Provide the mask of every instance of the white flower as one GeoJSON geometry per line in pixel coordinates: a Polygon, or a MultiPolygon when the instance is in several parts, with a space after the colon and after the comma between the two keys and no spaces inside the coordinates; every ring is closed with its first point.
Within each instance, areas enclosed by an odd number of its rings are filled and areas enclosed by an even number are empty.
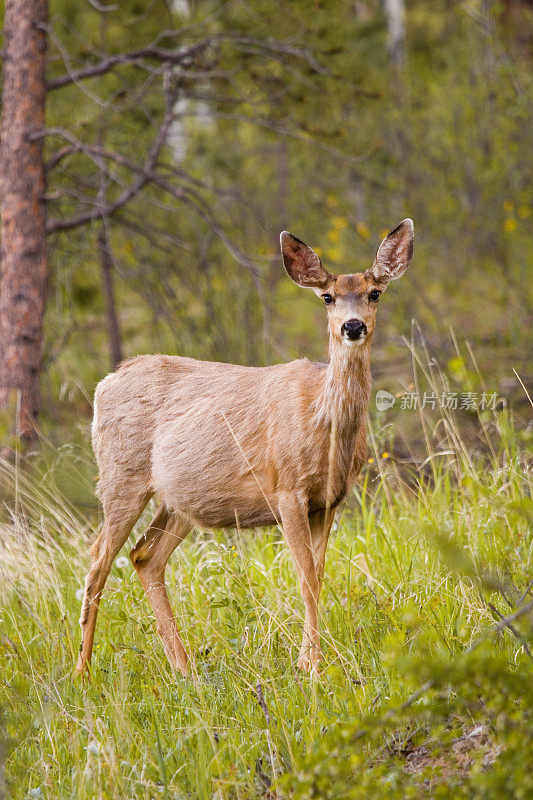
{"type": "Polygon", "coordinates": [[[85,589],[81,588],[76,591],[76,599],[81,602],[83,600],[84,594],[84,590],[85,589]]]}
{"type": "Polygon", "coordinates": [[[28,796],[31,798],[41,798],[43,797],[43,793],[41,787],[37,787],[29,790],[28,796]]]}
{"type": "Polygon", "coordinates": [[[129,559],[125,556],[120,556],[116,561],[116,566],[121,569],[123,569],[127,568],[130,564],[130,563],[129,559]]]}

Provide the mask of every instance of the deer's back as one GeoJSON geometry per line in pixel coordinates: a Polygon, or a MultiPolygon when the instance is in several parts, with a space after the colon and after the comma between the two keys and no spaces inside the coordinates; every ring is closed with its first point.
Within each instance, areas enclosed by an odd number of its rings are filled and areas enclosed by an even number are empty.
{"type": "Polygon", "coordinates": [[[141,356],[126,363],[100,383],[95,394],[95,417],[93,425],[93,443],[100,469],[100,494],[106,494],[107,477],[128,474],[137,480],[140,476],[147,493],[156,492],[168,507],[181,510],[205,526],[261,525],[276,522],[276,494],[281,489],[306,491],[306,487],[323,468],[313,428],[314,402],[322,368],[305,360],[263,368],[246,367],[168,356],[141,356]]]}

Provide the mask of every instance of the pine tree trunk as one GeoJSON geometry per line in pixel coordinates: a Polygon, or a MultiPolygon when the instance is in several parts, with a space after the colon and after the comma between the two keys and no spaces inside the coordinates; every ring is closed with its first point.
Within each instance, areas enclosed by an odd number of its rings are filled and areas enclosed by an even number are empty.
{"type": "Polygon", "coordinates": [[[47,270],[47,256],[44,199],[45,180],[42,153],[42,137],[34,135],[44,128],[46,90],[46,38],[47,0],[7,0],[4,23],[4,57],[2,111],[0,126],[0,234],[1,238],[0,309],[0,408],[8,409],[9,423],[19,438],[30,441],[36,438],[36,423],[40,406],[39,382],[41,365],[47,270]]]}

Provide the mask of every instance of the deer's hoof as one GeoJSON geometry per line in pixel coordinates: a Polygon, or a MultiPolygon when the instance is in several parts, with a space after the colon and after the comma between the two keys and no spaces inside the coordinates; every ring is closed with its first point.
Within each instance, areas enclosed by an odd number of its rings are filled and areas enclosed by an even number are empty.
{"type": "Polygon", "coordinates": [[[297,664],[298,668],[302,671],[306,673],[314,672],[318,673],[322,655],[318,648],[311,648],[313,649],[306,648],[305,651],[301,651],[297,664]]]}
{"type": "Polygon", "coordinates": [[[188,658],[186,654],[180,655],[179,656],[173,653],[174,654],[167,654],[168,656],[169,662],[172,668],[176,673],[186,677],[189,675],[190,667],[188,658]]]}
{"type": "Polygon", "coordinates": [[[82,680],[91,683],[90,663],[84,659],[80,656],[78,660],[72,676],[73,681],[82,680]]]}

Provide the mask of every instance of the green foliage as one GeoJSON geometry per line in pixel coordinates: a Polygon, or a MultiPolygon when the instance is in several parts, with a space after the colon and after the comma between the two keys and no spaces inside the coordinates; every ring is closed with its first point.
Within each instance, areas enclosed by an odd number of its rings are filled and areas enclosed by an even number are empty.
{"type": "Polygon", "coordinates": [[[386,703],[380,714],[366,714],[348,724],[333,725],[297,765],[293,774],[279,783],[295,800],[380,797],[387,798],[484,798],[492,800],[507,798],[528,798],[533,791],[533,722],[531,710],[533,701],[533,670],[531,660],[523,658],[513,666],[487,643],[483,646],[454,658],[424,659],[422,653],[411,659],[396,659],[394,663],[402,676],[405,689],[413,687],[413,694],[403,705],[386,703]]]}

